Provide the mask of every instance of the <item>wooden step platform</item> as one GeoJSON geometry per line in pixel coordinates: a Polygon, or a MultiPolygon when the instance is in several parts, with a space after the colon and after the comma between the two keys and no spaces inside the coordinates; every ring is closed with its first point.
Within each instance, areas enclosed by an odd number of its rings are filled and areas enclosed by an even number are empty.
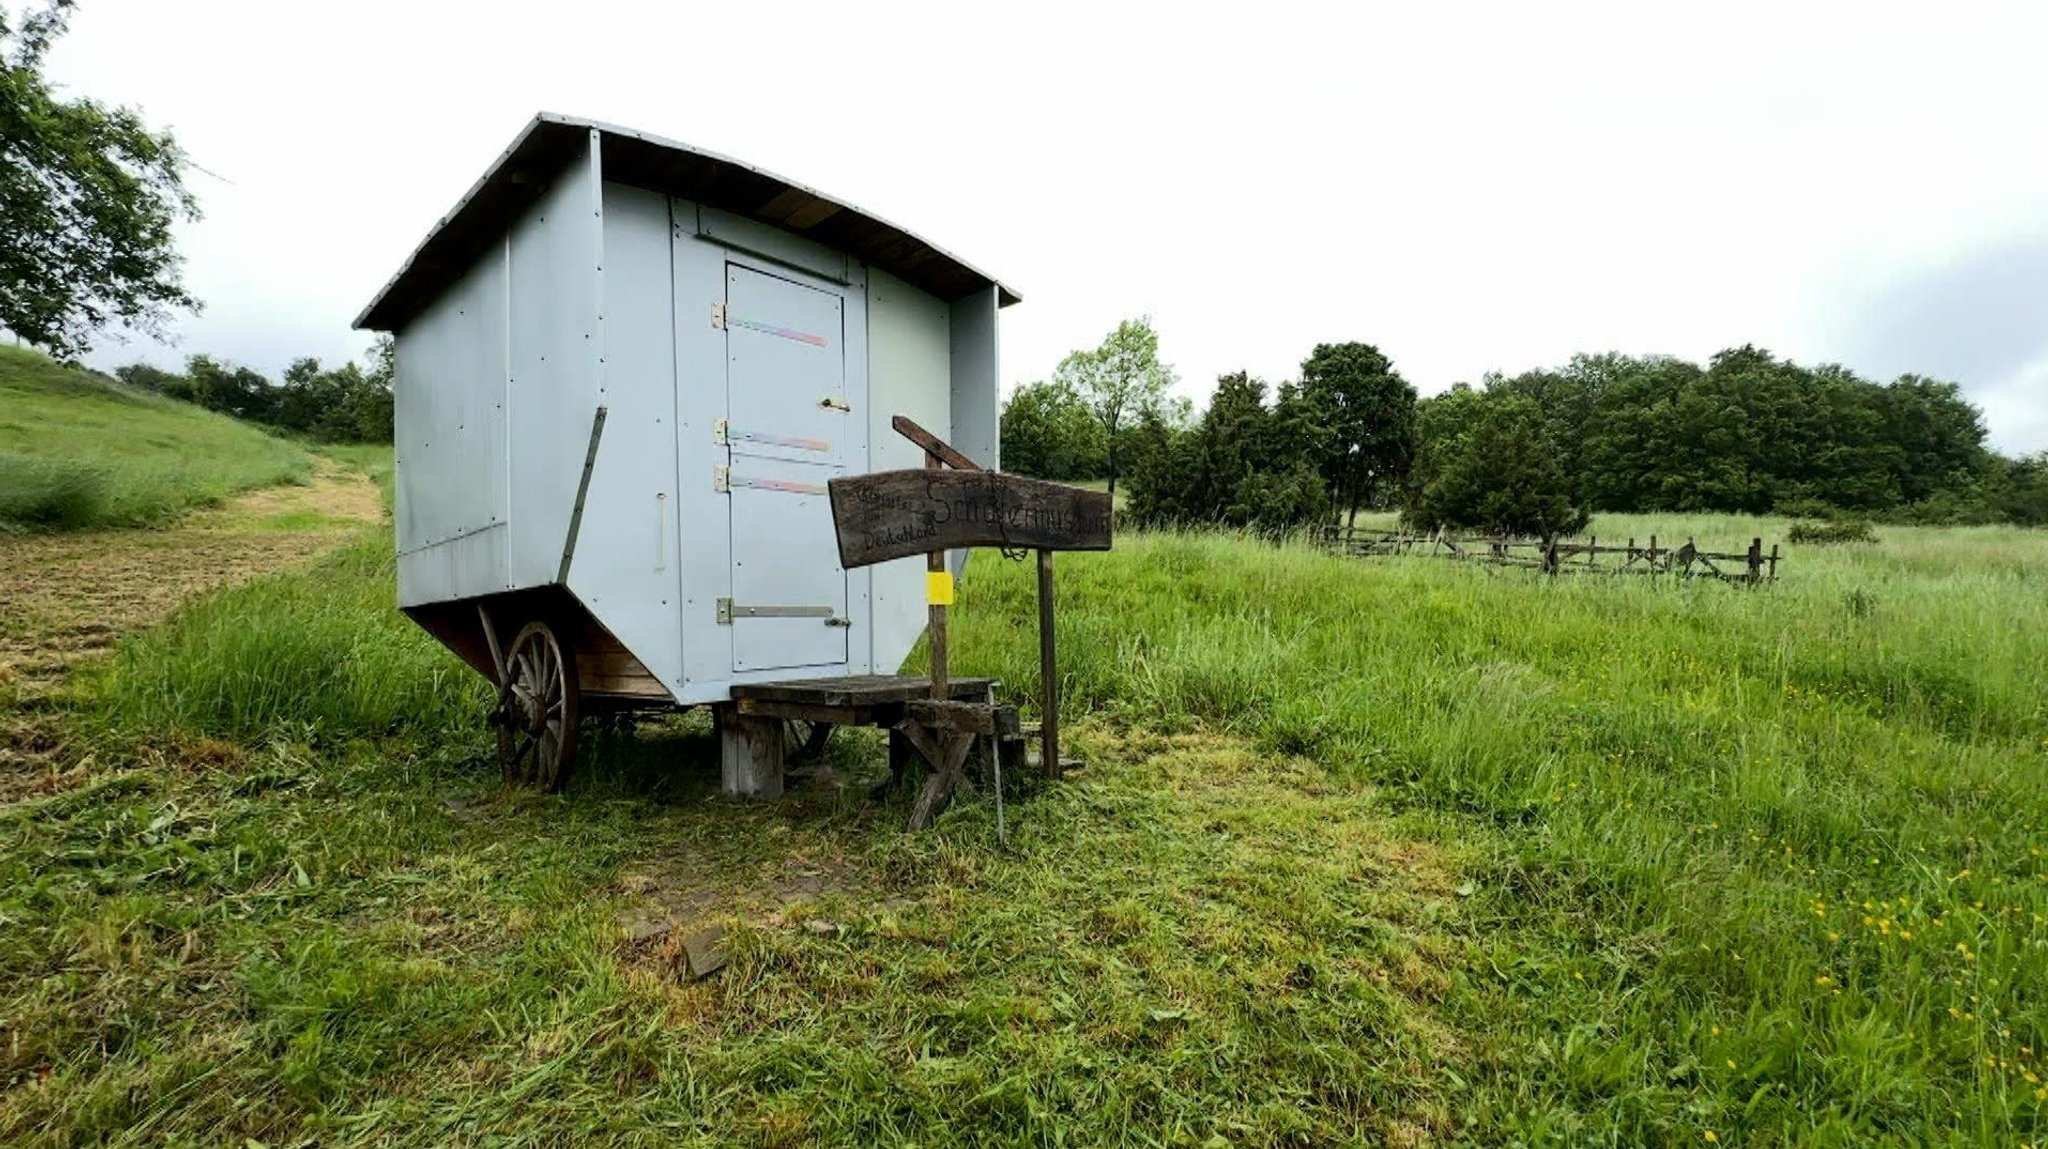
{"type": "Polygon", "coordinates": [[[914,712],[921,724],[938,723],[985,735],[993,742],[1004,735],[1014,740],[1018,726],[1015,708],[994,705],[995,678],[960,678],[949,681],[947,702],[932,700],[930,679],[925,676],[869,675],[778,681],[734,686],[731,703],[716,708],[720,730],[723,785],[727,793],[760,797],[778,797],[782,790],[785,749],[781,720],[792,719],[835,725],[875,726],[891,731],[891,766],[898,766],[911,750],[901,729],[914,712]],[[964,716],[945,709],[963,704],[977,714],[964,716]]]}
{"type": "MultiPolygon", "coordinates": [[[[798,706],[845,710],[890,706],[931,697],[931,680],[923,676],[887,675],[861,675],[747,684],[732,687],[731,696],[736,702],[792,707],[798,706]]],[[[949,698],[958,701],[986,701],[998,682],[991,678],[957,678],[949,683],[949,698]]]]}

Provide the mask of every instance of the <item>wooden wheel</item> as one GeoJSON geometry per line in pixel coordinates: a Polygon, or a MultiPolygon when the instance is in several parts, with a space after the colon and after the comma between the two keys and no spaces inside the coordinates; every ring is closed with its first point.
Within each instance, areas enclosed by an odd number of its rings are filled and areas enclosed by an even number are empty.
{"type": "Polygon", "coordinates": [[[565,782],[577,750],[579,688],[572,651],[547,624],[534,621],[520,630],[506,656],[506,680],[501,687],[499,708],[493,719],[498,726],[499,754],[506,781],[518,783],[529,782],[548,792],[558,791],[565,782]]]}

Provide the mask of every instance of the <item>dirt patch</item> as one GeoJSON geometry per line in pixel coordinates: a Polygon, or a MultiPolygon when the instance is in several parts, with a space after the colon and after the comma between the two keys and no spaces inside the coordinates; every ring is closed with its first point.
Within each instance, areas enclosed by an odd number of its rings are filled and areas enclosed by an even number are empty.
{"type": "Polygon", "coordinates": [[[157,622],[188,597],[307,561],[361,526],[382,519],[381,503],[375,485],[359,473],[325,462],[309,484],[254,491],[160,529],[107,531],[51,536],[0,537],[0,802],[63,787],[79,770],[67,758],[57,721],[41,708],[77,665],[111,650],[122,635],[157,622]]]}
{"type": "Polygon", "coordinates": [[[800,925],[815,932],[837,932],[839,924],[806,910],[810,903],[829,896],[858,894],[864,888],[859,876],[843,858],[791,855],[773,860],[754,872],[732,875],[717,860],[693,854],[674,854],[646,863],[622,876],[619,886],[633,901],[616,916],[620,932],[628,947],[645,962],[696,972],[703,955],[695,952],[729,921],[740,920],[766,927],[800,925]]]}

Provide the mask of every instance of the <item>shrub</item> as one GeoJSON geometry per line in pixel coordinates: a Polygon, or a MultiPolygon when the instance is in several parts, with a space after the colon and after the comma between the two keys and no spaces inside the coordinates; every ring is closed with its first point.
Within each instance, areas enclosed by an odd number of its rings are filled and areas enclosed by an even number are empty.
{"type": "Polygon", "coordinates": [[[47,530],[76,530],[92,525],[101,517],[106,504],[104,475],[93,467],[72,461],[36,459],[12,454],[0,454],[0,531],[47,530]]]}
{"type": "Polygon", "coordinates": [[[1837,518],[1843,515],[1842,509],[1823,500],[1806,496],[1779,498],[1772,507],[1773,513],[1794,519],[1824,520],[1837,518]]]}
{"type": "Polygon", "coordinates": [[[1840,519],[1794,521],[1785,536],[1789,543],[1827,545],[1854,543],[1874,543],[1878,541],[1869,521],[1861,518],[1838,518],[1840,519]]]}

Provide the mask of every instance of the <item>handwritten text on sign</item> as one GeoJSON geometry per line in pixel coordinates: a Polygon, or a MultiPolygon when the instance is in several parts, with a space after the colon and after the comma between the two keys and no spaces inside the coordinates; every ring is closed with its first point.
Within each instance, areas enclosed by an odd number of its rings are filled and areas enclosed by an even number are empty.
{"type": "Polygon", "coordinates": [[[883,472],[830,480],[828,486],[843,568],[852,569],[912,555],[973,546],[1004,546],[1053,550],[1108,550],[1111,545],[1111,500],[1107,494],[1003,473],[921,469],[883,472]]]}

